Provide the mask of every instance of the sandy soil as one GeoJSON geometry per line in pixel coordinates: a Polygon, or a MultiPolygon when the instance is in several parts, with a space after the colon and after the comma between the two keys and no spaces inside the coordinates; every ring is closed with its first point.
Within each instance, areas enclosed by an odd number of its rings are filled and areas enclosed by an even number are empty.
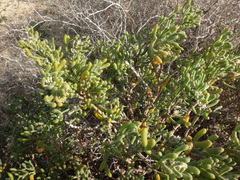
{"type": "Polygon", "coordinates": [[[25,78],[35,78],[30,76],[32,73],[34,76],[34,69],[33,62],[24,57],[24,55],[21,50],[18,46],[17,40],[24,34],[25,28],[28,24],[30,22],[35,19],[41,19],[41,15],[46,9],[50,7],[48,0],[0,0],[0,100],[8,94],[13,91],[21,91],[21,88],[14,89],[18,83],[22,84],[25,78]]]}

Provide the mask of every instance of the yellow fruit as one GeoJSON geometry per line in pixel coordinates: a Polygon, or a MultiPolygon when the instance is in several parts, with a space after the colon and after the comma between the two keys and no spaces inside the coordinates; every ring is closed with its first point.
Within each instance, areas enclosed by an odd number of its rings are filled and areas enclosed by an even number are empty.
{"type": "Polygon", "coordinates": [[[187,145],[191,147],[183,152],[186,154],[189,154],[191,151],[193,147],[193,143],[192,142],[188,142],[187,145]]]}
{"type": "Polygon", "coordinates": [[[188,140],[192,140],[192,137],[188,135],[189,136],[185,136],[184,139],[188,140]]]}
{"type": "Polygon", "coordinates": [[[184,121],[185,122],[189,122],[190,115],[188,113],[186,116],[185,114],[184,121]]]}
{"type": "Polygon", "coordinates": [[[155,65],[159,64],[157,60],[154,59],[152,62],[152,65],[155,65]]]}
{"type": "Polygon", "coordinates": [[[87,109],[87,105],[85,105],[87,104],[83,105],[82,109],[83,107],[83,110],[85,110],[87,109]]]}
{"type": "Polygon", "coordinates": [[[29,180],[34,180],[34,174],[30,174],[29,176],[29,180]]]}
{"type": "Polygon", "coordinates": [[[159,55],[166,56],[169,54],[167,51],[160,50],[157,52],[159,55]]]}
{"type": "Polygon", "coordinates": [[[132,82],[131,81],[130,86],[134,87],[135,85],[136,87],[136,83],[132,82]]]}
{"type": "Polygon", "coordinates": [[[57,105],[58,107],[62,107],[63,105],[63,103],[62,102],[58,102],[57,105]]]}
{"type": "Polygon", "coordinates": [[[84,81],[85,75],[83,72],[80,77],[79,81],[82,82],[84,81]]]}
{"type": "Polygon", "coordinates": [[[172,50],[174,53],[179,54],[181,53],[181,50],[172,50]]]}
{"type": "Polygon", "coordinates": [[[150,114],[154,112],[154,109],[149,109],[149,111],[148,111],[150,114]]]}
{"type": "Polygon", "coordinates": [[[94,114],[96,118],[100,120],[104,118],[102,116],[98,111],[94,111],[94,114]]]}
{"type": "Polygon", "coordinates": [[[192,123],[190,122],[185,122],[185,125],[188,127],[192,125],[192,123]]]}
{"type": "Polygon", "coordinates": [[[156,174],[155,176],[155,180],[160,180],[161,179],[159,174],[156,174]]]}
{"type": "Polygon", "coordinates": [[[83,165],[82,168],[85,169],[88,167],[85,165],[83,165]]]}
{"type": "Polygon", "coordinates": [[[37,151],[39,153],[41,153],[45,150],[44,147],[40,147],[42,148],[38,148],[37,151]]]}

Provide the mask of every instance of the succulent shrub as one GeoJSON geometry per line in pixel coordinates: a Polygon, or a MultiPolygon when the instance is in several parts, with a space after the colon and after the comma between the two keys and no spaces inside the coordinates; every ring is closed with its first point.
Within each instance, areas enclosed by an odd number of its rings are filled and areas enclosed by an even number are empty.
{"type": "MultiPolygon", "coordinates": [[[[216,81],[221,81],[227,84],[231,75],[238,79],[239,73],[239,59],[231,43],[231,32],[228,27],[224,28],[216,39],[202,52],[198,52],[197,48],[189,53],[181,46],[187,39],[187,30],[200,25],[201,12],[191,1],[187,0],[183,7],[178,7],[167,17],[162,16],[153,28],[143,30],[137,34],[131,34],[125,33],[119,40],[98,41],[96,46],[92,46],[88,37],[78,35],[72,38],[68,34],[63,37],[63,46],[57,46],[53,39],[49,41],[41,39],[38,32],[32,28],[28,29],[29,38],[20,40],[20,46],[25,52],[28,57],[34,59],[39,69],[41,81],[37,86],[38,91],[31,103],[23,101],[19,102],[18,110],[26,107],[31,110],[20,114],[15,123],[11,121],[8,128],[12,134],[10,141],[6,142],[5,156],[11,154],[11,160],[4,159],[9,165],[3,168],[3,177],[23,179],[28,177],[39,179],[63,178],[82,179],[94,178],[94,172],[110,178],[116,175],[117,170],[119,179],[142,179],[146,178],[165,179],[237,179],[240,175],[239,168],[239,126],[234,130],[230,139],[228,147],[219,147],[215,141],[219,136],[215,134],[209,135],[208,130],[200,124],[204,121],[211,121],[209,115],[217,111],[222,107],[218,105],[220,95],[223,90],[216,85],[216,81]],[[88,123],[94,122],[100,137],[92,137],[100,147],[101,160],[98,164],[97,170],[84,164],[83,160],[87,150],[78,146],[82,143],[79,134],[83,120],[88,123]],[[141,163],[141,170],[137,165],[141,163]]],[[[88,162],[95,163],[94,159],[88,157],[88,162]]]]}

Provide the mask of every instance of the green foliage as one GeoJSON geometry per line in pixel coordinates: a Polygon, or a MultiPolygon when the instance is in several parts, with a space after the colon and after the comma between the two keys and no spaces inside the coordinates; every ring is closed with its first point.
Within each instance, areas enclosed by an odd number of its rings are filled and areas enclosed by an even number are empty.
{"type": "MultiPolygon", "coordinates": [[[[213,84],[217,81],[227,82],[232,74],[240,74],[239,58],[234,51],[230,41],[231,35],[229,28],[225,28],[212,44],[207,47],[205,52],[199,53],[196,49],[188,55],[183,55],[184,51],[181,45],[187,38],[186,30],[199,25],[201,13],[190,0],[188,0],[182,8],[177,7],[169,17],[161,17],[158,23],[150,30],[146,30],[138,34],[124,34],[120,40],[99,41],[96,47],[92,47],[89,37],[82,37],[78,35],[71,39],[69,35],[64,35],[63,46],[56,47],[54,39],[50,42],[46,40],[41,40],[39,34],[31,28],[28,29],[29,38],[19,41],[20,47],[24,49],[27,56],[35,60],[40,72],[41,81],[38,87],[39,92],[35,94],[30,103],[25,99],[18,98],[11,102],[9,114],[12,118],[5,133],[8,138],[2,145],[6,146],[4,150],[3,162],[9,165],[2,169],[2,178],[14,177],[19,179],[33,175],[38,179],[65,178],[74,179],[86,179],[100,173],[112,178],[116,167],[122,169],[119,179],[142,179],[146,177],[168,179],[236,179],[240,176],[239,167],[239,126],[234,130],[228,147],[219,147],[214,145],[214,141],[218,139],[217,135],[206,136],[207,130],[201,126],[200,120],[210,120],[209,114],[222,108],[218,104],[220,94],[223,90],[213,84]],[[78,133],[82,120],[89,121],[93,119],[102,135],[100,152],[102,159],[97,170],[86,166],[82,160],[88,152],[75,144],[81,143],[78,133]],[[140,162],[143,164],[140,174],[136,165],[140,162]],[[125,164],[125,166],[116,165],[116,163],[125,164]]],[[[89,158],[90,163],[95,166],[94,160],[89,158]]],[[[94,137],[96,142],[100,140],[94,137]]]]}

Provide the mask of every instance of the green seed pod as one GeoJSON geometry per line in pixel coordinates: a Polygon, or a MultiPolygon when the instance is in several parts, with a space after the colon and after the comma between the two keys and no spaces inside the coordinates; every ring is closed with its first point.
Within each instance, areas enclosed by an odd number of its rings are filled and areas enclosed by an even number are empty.
{"type": "Polygon", "coordinates": [[[117,64],[115,63],[113,63],[113,68],[116,70],[118,70],[117,64]]]}
{"type": "Polygon", "coordinates": [[[151,155],[152,153],[152,151],[151,150],[147,150],[145,151],[147,155],[151,155]]]}
{"type": "Polygon", "coordinates": [[[66,60],[62,60],[58,66],[56,70],[58,72],[65,66],[67,61],[66,60]]]}
{"type": "Polygon", "coordinates": [[[165,155],[164,154],[162,161],[163,161],[167,159],[174,159],[178,158],[178,154],[176,153],[169,153],[165,155]]]}
{"type": "Polygon", "coordinates": [[[110,172],[109,168],[106,168],[105,170],[108,177],[111,178],[112,177],[112,173],[110,172]]]}
{"type": "Polygon", "coordinates": [[[218,47],[223,46],[224,43],[222,42],[217,42],[213,44],[213,46],[218,47]]]}
{"type": "Polygon", "coordinates": [[[191,174],[186,172],[185,172],[182,174],[182,178],[185,180],[193,180],[193,178],[191,174]]]}
{"type": "Polygon", "coordinates": [[[210,179],[214,179],[217,177],[212,173],[203,169],[201,169],[201,174],[207,178],[210,179]]]}
{"type": "Polygon", "coordinates": [[[228,166],[223,168],[222,168],[219,173],[219,175],[223,175],[228,172],[232,170],[234,168],[229,166],[228,166]]]}
{"type": "Polygon", "coordinates": [[[29,58],[33,58],[33,56],[31,52],[28,48],[24,48],[26,54],[29,58]]]}
{"type": "Polygon", "coordinates": [[[176,34],[180,35],[178,36],[185,39],[186,38],[187,38],[186,32],[185,31],[181,31],[176,34]]]}
{"type": "Polygon", "coordinates": [[[169,174],[173,174],[173,170],[167,166],[163,163],[161,163],[161,171],[162,169],[165,173],[169,174]]]}
{"type": "Polygon", "coordinates": [[[206,150],[209,154],[214,155],[218,154],[216,155],[218,155],[224,152],[224,148],[220,147],[213,147],[215,148],[210,148],[206,150]]]}
{"type": "Polygon", "coordinates": [[[142,127],[141,134],[142,145],[145,149],[148,143],[147,137],[148,133],[148,127],[144,127],[143,129],[142,127]]]}
{"type": "Polygon", "coordinates": [[[107,166],[107,162],[106,161],[102,161],[102,162],[99,167],[99,171],[103,171],[107,166]]]}
{"type": "Polygon", "coordinates": [[[211,157],[209,158],[203,159],[198,161],[198,164],[213,164],[214,162],[214,161],[211,157]]]}
{"type": "Polygon", "coordinates": [[[155,139],[149,139],[147,145],[145,149],[147,150],[151,150],[156,144],[156,143],[155,139]]]}
{"type": "Polygon", "coordinates": [[[188,166],[186,170],[188,172],[195,175],[199,175],[200,174],[200,170],[196,167],[192,166],[188,166]]]}
{"type": "Polygon", "coordinates": [[[209,58],[211,58],[215,56],[215,53],[213,52],[211,52],[207,54],[206,56],[207,60],[209,58]]]}
{"type": "Polygon", "coordinates": [[[182,173],[180,173],[174,166],[172,169],[173,173],[178,179],[182,178],[182,173]]]}
{"type": "Polygon", "coordinates": [[[210,118],[208,115],[208,112],[207,114],[206,112],[201,115],[207,120],[211,119],[210,118]]]}
{"type": "Polygon", "coordinates": [[[153,153],[149,154],[148,154],[151,159],[159,161],[162,159],[161,155],[153,153]]]}
{"type": "Polygon", "coordinates": [[[70,36],[65,34],[64,37],[64,44],[67,45],[70,39],[70,36]]]}
{"type": "Polygon", "coordinates": [[[209,170],[213,167],[212,166],[211,164],[203,164],[198,166],[201,168],[205,168],[203,169],[209,170]]]}
{"type": "Polygon", "coordinates": [[[181,47],[180,46],[178,43],[171,41],[166,42],[171,46],[172,46],[177,49],[181,50],[185,50],[181,47]]]}
{"type": "Polygon", "coordinates": [[[212,142],[209,140],[204,140],[206,141],[196,142],[194,143],[194,147],[199,148],[208,148],[212,146],[212,142]]]}
{"type": "Polygon", "coordinates": [[[208,93],[213,94],[218,94],[222,92],[224,90],[221,88],[216,89],[218,90],[211,91],[208,93]]]}
{"type": "Polygon", "coordinates": [[[214,134],[215,135],[211,135],[211,136],[207,138],[207,140],[214,141],[218,139],[220,137],[218,135],[214,134]]]}
{"type": "Polygon", "coordinates": [[[221,161],[223,161],[229,158],[229,156],[227,155],[215,155],[215,157],[219,159],[221,161]]]}
{"type": "Polygon", "coordinates": [[[193,138],[193,142],[195,142],[199,140],[205,133],[206,135],[207,130],[208,129],[204,128],[200,130],[199,130],[193,138]]]}
{"type": "Polygon", "coordinates": [[[228,49],[232,49],[233,47],[231,43],[226,43],[221,47],[226,50],[228,49]]]}
{"type": "Polygon", "coordinates": [[[8,176],[9,176],[10,180],[14,180],[14,175],[13,177],[12,173],[7,172],[8,176]]]}
{"type": "Polygon", "coordinates": [[[175,153],[179,155],[181,152],[186,150],[190,148],[189,147],[188,145],[183,145],[179,147],[174,150],[173,153],[175,153]]]}
{"type": "Polygon", "coordinates": [[[218,105],[219,100],[217,99],[215,100],[213,100],[210,104],[206,105],[210,108],[216,105],[217,103],[218,105]]]}
{"type": "Polygon", "coordinates": [[[228,164],[231,163],[233,159],[229,157],[226,159],[225,158],[225,162],[228,164]]]}
{"type": "Polygon", "coordinates": [[[25,131],[21,133],[20,134],[20,135],[28,137],[29,137],[33,134],[29,131],[25,131]]]}
{"type": "Polygon", "coordinates": [[[169,29],[172,34],[178,32],[176,31],[180,28],[178,27],[180,26],[176,25],[174,26],[173,26],[169,29]]]}
{"type": "Polygon", "coordinates": [[[25,142],[29,141],[29,139],[23,138],[18,138],[17,141],[20,142],[25,142]]]}
{"type": "Polygon", "coordinates": [[[101,68],[104,69],[110,66],[110,63],[106,63],[102,65],[101,68]]]}
{"type": "Polygon", "coordinates": [[[184,162],[185,163],[189,163],[191,160],[191,158],[189,157],[179,157],[175,159],[175,161],[184,162]]]}
{"type": "Polygon", "coordinates": [[[9,170],[13,172],[16,172],[18,170],[15,168],[10,168],[9,170]]]}
{"type": "Polygon", "coordinates": [[[49,102],[54,98],[53,95],[48,96],[47,94],[44,98],[45,103],[46,102],[49,102]]]}

